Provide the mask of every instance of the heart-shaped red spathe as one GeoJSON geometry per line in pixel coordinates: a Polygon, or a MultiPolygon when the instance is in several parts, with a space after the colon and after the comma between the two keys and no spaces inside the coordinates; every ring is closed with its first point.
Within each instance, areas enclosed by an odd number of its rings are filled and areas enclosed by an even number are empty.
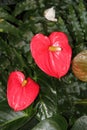
{"type": "Polygon", "coordinates": [[[33,103],[37,96],[39,92],[39,86],[35,81],[28,77],[25,81],[25,77],[23,73],[19,71],[13,71],[15,72],[11,72],[11,74],[9,76],[7,86],[7,98],[9,106],[15,110],[16,111],[24,110],[26,108],[33,103]]]}
{"type": "Polygon", "coordinates": [[[31,50],[32,56],[34,59],[36,63],[42,71],[43,71],[47,74],[54,77],[59,78],[65,75],[68,71],[70,66],[72,53],[72,50],[69,44],[68,39],[68,38],[65,33],[61,32],[55,32],[51,33],[49,37],[45,36],[42,34],[36,34],[32,39],[30,44],[30,48],[31,50]]]}

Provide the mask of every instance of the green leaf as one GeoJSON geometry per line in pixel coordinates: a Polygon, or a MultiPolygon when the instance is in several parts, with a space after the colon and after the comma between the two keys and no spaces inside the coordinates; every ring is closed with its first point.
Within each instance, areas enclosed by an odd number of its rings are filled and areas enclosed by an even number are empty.
{"type": "Polygon", "coordinates": [[[23,12],[24,11],[30,10],[32,10],[30,9],[35,10],[37,6],[36,3],[36,1],[32,0],[24,0],[26,1],[18,2],[18,3],[15,8],[14,13],[15,17],[16,16],[23,12]]]}
{"type": "Polygon", "coordinates": [[[24,126],[17,130],[30,130],[36,126],[39,122],[35,117],[35,115],[32,119],[27,122],[24,126]]]}
{"type": "Polygon", "coordinates": [[[50,118],[50,119],[54,120],[60,127],[62,130],[67,130],[68,125],[66,120],[65,119],[65,118],[60,115],[57,114],[50,118]]]}
{"type": "Polygon", "coordinates": [[[36,127],[35,127],[31,130],[62,130],[62,128],[61,128],[56,120],[51,118],[47,118],[49,119],[46,119],[42,121],[38,124],[37,123],[36,127]]]}
{"type": "Polygon", "coordinates": [[[6,1],[2,0],[0,2],[0,4],[1,6],[6,5],[11,5],[15,4],[17,0],[16,1],[14,0],[4,0],[6,1]]]}
{"type": "Polygon", "coordinates": [[[21,21],[16,19],[14,16],[9,13],[8,12],[7,10],[1,7],[0,8],[0,20],[3,19],[7,20],[15,24],[16,26],[21,24],[21,21]]]}
{"type": "Polygon", "coordinates": [[[31,105],[28,109],[28,111],[22,111],[16,112],[11,109],[10,108],[7,103],[7,101],[3,100],[5,101],[0,102],[0,130],[18,130],[18,128],[22,127],[25,123],[31,119],[31,118],[35,113],[32,108],[32,107],[31,105]]]}
{"type": "Polygon", "coordinates": [[[35,126],[37,127],[35,127],[31,130],[67,130],[67,125],[66,121],[63,117],[59,116],[55,115],[57,116],[54,116],[50,118],[43,120],[39,123],[35,126]]]}
{"type": "Polygon", "coordinates": [[[0,32],[2,32],[9,33],[18,37],[21,36],[22,32],[17,28],[13,25],[3,19],[1,19],[0,24],[0,32]],[[14,34],[14,32],[15,32],[15,33],[14,34]]]}
{"type": "Polygon", "coordinates": [[[58,113],[64,115],[64,117],[68,118],[69,119],[73,117],[75,118],[76,117],[76,113],[81,115],[83,113],[87,113],[86,108],[83,112],[82,106],[80,110],[79,107],[75,106],[75,101],[80,98],[87,98],[86,94],[87,86],[86,88],[87,84],[86,83],[78,81],[74,76],[72,73],[70,73],[65,76],[61,79],[59,79],[51,78],[47,76],[37,69],[35,69],[36,75],[37,73],[36,79],[40,86],[41,87],[39,97],[38,107],[38,111],[37,116],[39,120],[42,120],[53,116],[53,115],[58,113]]]}
{"type": "Polygon", "coordinates": [[[76,13],[72,5],[70,5],[69,8],[68,12],[69,10],[69,14],[67,15],[67,19],[69,20],[67,20],[70,27],[69,30],[73,35],[71,36],[74,36],[74,40],[75,39],[77,43],[82,42],[84,39],[84,34],[81,27],[76,15],[76,13]]]}
{"type": "Polygon", "coordinates": [[[47,129],[52,130],[62,130],[57,123],[52,120],[48,119],[46,119],[42,121],[34,128],[31,130],[49,130],[47,129]]]}
{"type": "Polygon", "coordinates": [[[87,130],[87,116],[83,116],[78,119],[76,121],[71,130],[87,130]]]}
{"type": "Polygon", "coordinates": [[[40,79],[38,74],[37,80],[37,81],[40,85],[41,86],[41,90],[39,96],[40,100],[39,98],[39,104],[38,102],[39,109],[38,107],[39,110],[37,116],[38,118],[42,120],[43,119],[45,119],[52,116],[52,115],[57,113],[58,108],[57,107],[57,95],[56,86],[53,82],[53,79],[50,78],[39,71],[38,72],[39,75],[40,73],[40,79]]]}
{"type": "Polygon", "coordinates": [[[0,82],[0,101],[1,103],[4,99],[5,101],[6,95],[5,91],[4,88],[5,90],[4,85],[3,87],[1,80],[0,82]]]}
{"type": "Polygon", "coordinates": [[[85,39],[87,40],[87,12],[85,4],[83,0],[79,0],[78,5],[77,3],[76,9],[80,19],[80,23],[83,30],[85,39]]]}

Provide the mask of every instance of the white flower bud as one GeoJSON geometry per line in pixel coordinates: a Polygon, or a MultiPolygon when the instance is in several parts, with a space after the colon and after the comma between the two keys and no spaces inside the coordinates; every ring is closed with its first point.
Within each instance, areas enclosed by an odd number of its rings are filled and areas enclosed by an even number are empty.
{"type": "Polygon", "coordinates": [[[45,10],[44,12],[44,16],[47,20],[57,22],[57,19],[55,17],[55,11],[54,7],[52,7],[50,8],[45,10]]]}

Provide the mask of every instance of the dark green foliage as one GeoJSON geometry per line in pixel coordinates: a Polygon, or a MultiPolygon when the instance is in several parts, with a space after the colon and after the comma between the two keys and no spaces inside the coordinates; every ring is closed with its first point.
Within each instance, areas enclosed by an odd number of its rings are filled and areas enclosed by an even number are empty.
{"type": "Polygon", "coordinates": [[[55,116],[54,116],[48,119],[46,119],[42,121],[38,124],[36,125],[38,126],[34,127],[35,128],[31,130],[48,130],[46,129],[53,130],[67,130],[67,124],[66,120],[62,117],[58,115],[57,115],[55,116]]]}
{"type": "Polygon", "coordinates": [[[48,76],[39,69],[36,65],[31,55],[29,44],[33,36],[37,33],[42,33],[48,35],[54,31],[62,31],[66,33],[69,39],[69,42],[73,50],[72,58],[78,53],[83,50],[87,49],[87,5],[86,0],[47,0],[8,0],[2,0],[0,3],[0,61],[0,130],[29,130],[33,129],[38,130],[46,129],[53,130],[66,130],[72,128],[72,130],[79,129],[79,124],[77,118],[82,118],[80,117],[87,114],[87,107],[85,104],[87,104],[87,89],[87,83],[79,81],[73,74],[71,68],[70,69],[67,75],[60,79],[56,79],[48,76]],[[30,107],[23,111],[17,113],[12,110],[8,105],[6,97],[7,80],[10,72],[15,71],[13,70],[18,70],[23,71],[25,75],[33,78],[40,86],[40,93],[37,99],[30,107]],[[48,8],[52,7],[53,5],[56,13],[57,22],[48,21],[44,16],[44,11],[48,8]],[[61,126],[61,121],[65,125],[61,126]],[[73,127],[73,125],[76,120],[77,121],[73,127]],[[34,125],[39,124],[36,126],[34,125]],[[53,116],[56,115],[56,117],[53,116]],[[85,99],[85,103],[84,102],[85,99]]]}

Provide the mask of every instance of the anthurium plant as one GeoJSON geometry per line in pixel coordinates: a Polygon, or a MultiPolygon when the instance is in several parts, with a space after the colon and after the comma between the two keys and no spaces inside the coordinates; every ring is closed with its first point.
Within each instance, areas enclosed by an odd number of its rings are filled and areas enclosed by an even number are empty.
{"type": "Polygon", "coordinates": [[[50,34],[49,38],[45,36],[44,36],[41,34],[36,34],[32,39],[30,45],[31,52],[33,57],[34,58],[37,65],[46,73],[51,76],[56,77],[54,78],[59,78],[65,75],[67,72],[70,66],[72,53],[72,50],[68,43],[68,39],[64,33],[62,32],[54,32],[50,34]]]}
{"type": "Polygon", "coordinates": [[[0,130],[63,130],[87,130],[87,21],[87,4],[86,0],[52,0],[48,1],[44,0],[15,0],[7,0],[3,1],[0,1],[0,130]]]}
{"type": "Polygon", "coordinates": [[[30,78],[25,79],[25,77],[22,72],[18,71],[14,71],[16,72],[12,72],[9,77],[7,85],[7,97],[9,106],[11,106],[15,111],[19,111],[24,109],[28,106],[31,105],[31,104],[35,99],[39,92],[39,86],[30,78]]]}

